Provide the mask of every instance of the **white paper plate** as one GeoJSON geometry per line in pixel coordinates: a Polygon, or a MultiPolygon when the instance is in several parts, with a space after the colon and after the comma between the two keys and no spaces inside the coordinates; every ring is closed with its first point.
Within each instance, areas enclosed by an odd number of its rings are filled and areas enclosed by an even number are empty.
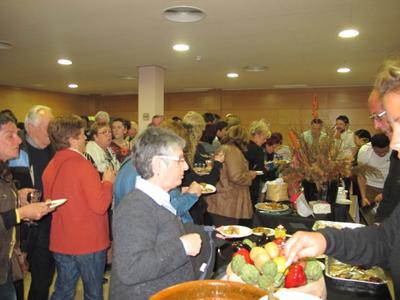
{"type": "Polygon", "coordinates": [[[202,185],[202,194],[210,194],[216,192],[216,187],[212,185],[208,184],[204,185],[202,185]]]}
{"type": "Polygon", "coordinates": [[[264,173],[264,172],[260,170],[257,170],[255,171],[257,175],[263,175],[264,173]]]}
{"type": "Polygon", "coordinates": [[[253,233],[252,229],[244,226],[236,225],[225,225],[227,226],[222,226],[215,229],[224,236],[228,238],[240,238],[244,237],[249,236],[253,233]],[[229,231],[232,227],[236,229],[237,232],[233,233],[229,233],[229,231]]]}
{"type": "MultiPolygon", "coordinates": [[[[281,289],[274,293],[274,296],[278,297],[279,299],[290,300],[322,300],[319,297],[312,295],[296,291],[292,291],[288,289],[281,289]]],[[[265,297],[260,298],[260,300],[268,300],[268,296],[263,296],[265,297]]]]}
{"type": "Polygon", "coordinates": [[[63,204],[68,200],[66,199],[58,199],[56,200],[52,200],[47,202],[47,203],[50,209],[51,208],[55,208],[63,204]]]}

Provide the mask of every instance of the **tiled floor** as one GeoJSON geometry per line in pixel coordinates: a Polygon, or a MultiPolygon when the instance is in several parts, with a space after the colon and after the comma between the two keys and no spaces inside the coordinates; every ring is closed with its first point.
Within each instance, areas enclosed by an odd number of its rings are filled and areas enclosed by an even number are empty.
{"type": "MultiPolygon", "coordinates": [[[[75,300],[83,300],[83,287],[81,279],[80,281],[79,279],[76,290],[75,300]]],[[[106,272],[105,276],[108,280],[108,282],[103,285],[103,291],[104,299],[106,300],[108,299],[109,289],[109,285],[110,273],[106,272]]],[[[25,299],[27,299],[27,296],[29,287],[31,280],[30,273],[29,273],[24,280],[24,285],[25,299]]],[[[50,289],[50,297],[54,289],[54,280],[53,283],[50,289]]]]}

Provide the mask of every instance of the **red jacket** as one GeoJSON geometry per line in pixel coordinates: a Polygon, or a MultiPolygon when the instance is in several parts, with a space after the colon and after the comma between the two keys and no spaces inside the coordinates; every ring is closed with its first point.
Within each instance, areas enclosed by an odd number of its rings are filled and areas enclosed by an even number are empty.
{"type": "Polygon", "coordinates": [[[57,152],[46,168],[42,177],[45,199],[56,199],[67,198],[67,202],[59,207],[53,212],[50,237],[50,250],[58,253],[76,255],[92,253],[108,248],[110,244],[109,237],[109,231],[107,209],[109,208],[112,198],[112,184],[109,182],[101,182],[100,178],[98,173],[91,163],[87,160],[79,153],[69,149],[64,149],[57,152]]]}

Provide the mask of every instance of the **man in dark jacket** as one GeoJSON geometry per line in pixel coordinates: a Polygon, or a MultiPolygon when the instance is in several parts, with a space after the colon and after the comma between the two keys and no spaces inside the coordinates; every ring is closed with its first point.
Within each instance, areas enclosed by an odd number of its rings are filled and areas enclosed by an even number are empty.
{"type": "MultiPolygon", "coordinates": [[[[53,155],[47,131],[48,124],[53,117],[50,107],[38,105],[31,108],[26,115],[25,122],[26,137],[17,159],[11,160],[9,164],[19,188],[32,187],[40,191],[43,191],[42,180],[42,174],[53,155]]],[[[30,226],[28,230],[28,234],[24,250],[28,252],[28,258],[30,269],[32,279],[28,297],[29,300],[47,300],[50,286],[52,282],[55,267],[52,254],[49,250],[49,241],[51,218],[51,214],[36,223],[36,226],[30,226]]]]}

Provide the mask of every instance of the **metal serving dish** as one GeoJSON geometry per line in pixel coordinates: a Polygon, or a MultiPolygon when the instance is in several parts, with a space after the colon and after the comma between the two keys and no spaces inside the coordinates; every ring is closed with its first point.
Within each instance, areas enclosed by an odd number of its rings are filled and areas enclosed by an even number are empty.
{"type": "Polygon", "coordinates": [[[312,228],[312,230],[316,231],[322,229],[329,227],[330,228],[334,228],[338,229],[349,228],[353,229],[355,228],[364,227],[365,225],[357,223],[343,222],[339,222],[320,220],[316,220],[312,228]]]}
{"type": "Polygon", "coordinates": [[[383,270],[378,267],[374,267],[367,269],[351,265],[345,264],[331,257],[327,257],[325,261],[325,274],[332,283],[339,289],[353,292],[357,292],[374,293],[372,294],[380,293],[382,289],[386,289],[387,280],[383,270]]]}

